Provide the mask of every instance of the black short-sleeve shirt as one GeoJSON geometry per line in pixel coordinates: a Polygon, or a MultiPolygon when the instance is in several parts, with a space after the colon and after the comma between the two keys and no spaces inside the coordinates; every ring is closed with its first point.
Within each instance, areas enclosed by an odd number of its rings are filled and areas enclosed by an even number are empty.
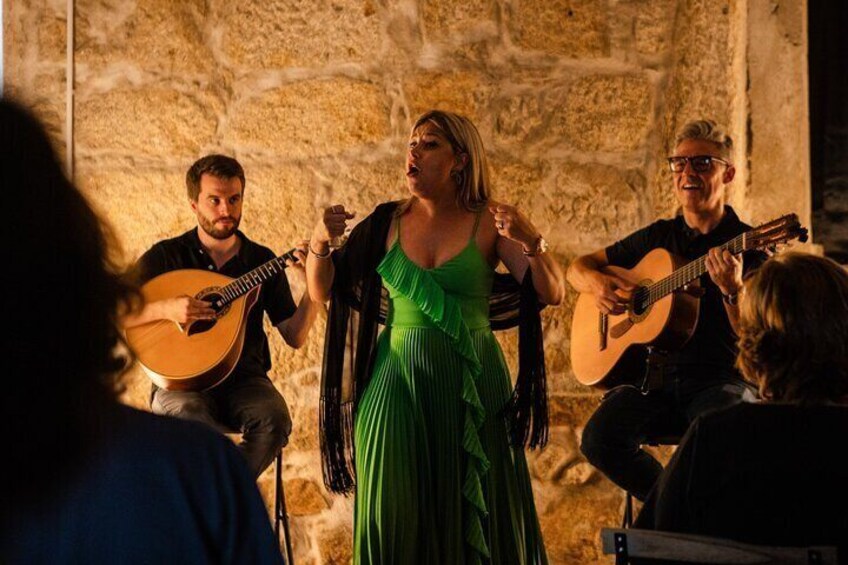
{"type": "MultiPolygon", "coordinates": [[[[630,269],[635,266],[647,253],[656,248],[662,248],[689,261],[694,260],[706,254],[710,248],[723,244],[751,228],[741,221],[730,206],[725,206],[725,213],[719,224],[708,234],[701,234],[688,226],[682,215],[668,220],[660,220],[605,248],[609,265],[630,269]]],[[[738,350],[736,346],[737,337],[730,324],[719,289],[705,272],[700,279],[701,286],[706,290],[701,300],[699,316],[695,332],[683,348],[670,354],[668,360],[669,366],[713,375],[727,373],[737,375],[734,365],[738,350]]],[[[743,276],[747,276],[754,269],[758,268],[766,259],[765,253],[757,251],[748,251],[743,254],[743,276]]]]}
{"type": "MultiPolygon", "coordinates": [[[[178,269],[199,269],[217,272],[235,279],[272,259],[276,256],[271,250],[250,240],[239,230],[236,235],[241,239],[241,247],[237,255],[230,260],[219,270],[201,244],[195,227],[178,237],[158,242],[141,256],[136,266],[137,275],[141,284],[161,274],[178,269]]],[[[265,282],[261,288],[259,300],[249,314],[242,353],[230,379],[243,375],[264,375],[272,367],[268,342],[263,327],[263,311],[267,313],[273,325],[277,325],[294,314],[296,309],[286,275],[280,274],[265,282]]]]}

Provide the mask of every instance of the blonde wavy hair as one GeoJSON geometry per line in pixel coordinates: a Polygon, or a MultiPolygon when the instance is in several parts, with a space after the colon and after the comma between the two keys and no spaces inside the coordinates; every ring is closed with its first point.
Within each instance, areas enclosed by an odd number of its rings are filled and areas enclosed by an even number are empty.
{"type": "MultiPolygon", "coordinates": [[[[427,123],[433,124],[445,137],[456,155],[464,154],[468,157],[465,166],[459,171],[453,174],[457,186],[456,199],[459,206],[469,211],[476,212],[485,206],[490,197],[489,167],[482,140],[476,126],[466,117],[455,113],[433,109],[422,114],[415,121],[411,129],[411,135],[427,123]]],[[[398,213],[403,213],[411,203],[412,199],[407,199],[399,208],[398,213]]]]}

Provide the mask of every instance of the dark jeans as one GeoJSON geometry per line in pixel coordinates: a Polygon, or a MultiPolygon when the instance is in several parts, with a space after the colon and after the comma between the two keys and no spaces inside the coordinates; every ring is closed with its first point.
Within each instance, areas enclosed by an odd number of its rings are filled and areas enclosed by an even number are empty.
{"type": "Polygon", "coordinates": [[[749,385],[730,375],[712,376],[671,369],[666,374],[661,388],[645,394],[637,387],[625,385],[610,390],[587,423],[582,436],[581,450],[591,464],[601,471],[613,482],[643,502],[662,471],[662,464],[640,447],[649,439],[658,435],[678,434],[682,436],[689,424],[699,415],[709,411],[728,407],[743,401],[751,401],[755,398],[749,385]]]}
{"type": "Polygon", "coordinates": [[[231,375],[224,383],[210,390],[201,392],[182,392],[157,389],[152,398],[152,409],[154,413],[203,422],[224,433],[240,432],[242,436],[239,446],[255,476],[259,476],[270,464],[288,441],[292,426],[288,408],[284,399],[265,375],[253,376],[231,375]]]}

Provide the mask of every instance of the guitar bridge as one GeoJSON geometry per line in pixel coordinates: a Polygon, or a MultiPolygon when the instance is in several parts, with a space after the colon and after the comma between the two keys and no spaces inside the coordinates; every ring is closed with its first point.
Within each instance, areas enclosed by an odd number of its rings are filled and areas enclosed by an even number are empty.
{"type": "Polygon", "coordinates": [[[608,323],[608,315],[603,313],[599,313],[599,351],[604,351],[607,347],[608,323]]]}

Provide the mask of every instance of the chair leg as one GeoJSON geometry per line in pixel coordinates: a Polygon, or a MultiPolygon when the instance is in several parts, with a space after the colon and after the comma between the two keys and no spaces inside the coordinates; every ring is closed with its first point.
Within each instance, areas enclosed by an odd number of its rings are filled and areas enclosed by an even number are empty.
{"type": "Polygon", "coordinates": [[[632,496],[630,492],[626,492],[625,505],[622,526],[622,528],[629,528],[632,526],[633,518],[633,505],[632,496]]]}
{"type": "Polygon", "coordinates": [[[274,528],[275,534],[278,540],[280,539],[280,525],[282,524],[286,551],[287,565],[294,565],[293,555],[289,525],[282,479],[282,450],[276,455],[275,468],[275,523],[274,528]]]}

